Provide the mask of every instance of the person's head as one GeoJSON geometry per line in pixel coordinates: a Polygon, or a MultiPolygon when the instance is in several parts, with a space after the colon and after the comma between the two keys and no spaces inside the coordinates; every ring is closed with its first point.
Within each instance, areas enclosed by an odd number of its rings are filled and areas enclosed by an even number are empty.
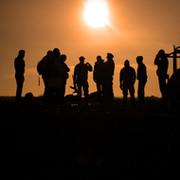
{"type": "Polygon", "coordinates": [[[18,57],[23,58],[24,58],[25,54],[25,50],[19,50],[18,57]]]}
{"type": "Polygon", "coordinates": [[[130,65],[129,60],[126,60],[124,63],[125,68],[126,67],[129,67],[130,65]]]}
{"type": "Polygon", "coordinates": [[[67,57],[65,54],[62,54],[61,57],[61,61],[64,62],[66,61],[67,57]]]}
{"type": "Polygon", "coordinates": [[[56,57],[60,56],[60,50],[57,48],[56,47],[53,51],[53,53],[56,57]]]}
{"type": "Polygon", "coordinates": [[[50,57],[51,57],[53,53],[50,49],[47,53],[47,56],[50,57]]]}
{"type": "Polygon", "coordinates": [[[102,59],[102,57],[101,56],[97,56],[97,61],[101,61],[102,59]]]}
{"type": "Polygon", "coordinates": [[[136,58],[136,62],[139,64],[143,62],[143,56],[139,56],[136,58]]]}
{"type": "Polygon", "coordinates": [[[80,56],[82,57],[79,57],[80,62],[83,63],[84,63],[85,58],[83,57],[85,56],[80,56]]]}
{"type": "Polygon", "coordinates": [[[114,56],[114,55],[110,53],[107,53],[107,58],[108,60],[112,60],[114,56]]]}
{"type": "Polygon", "coordinates": [[[158,56],[163,57],[167,56],[166,55],[164,50],[162,49],[158,52],[158,56]]]}

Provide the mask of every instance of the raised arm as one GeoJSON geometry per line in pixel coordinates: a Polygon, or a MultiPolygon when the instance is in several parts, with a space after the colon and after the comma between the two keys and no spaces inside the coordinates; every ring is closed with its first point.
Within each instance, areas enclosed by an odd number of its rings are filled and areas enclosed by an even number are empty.
{"type": "Polygon", "coordinates": [[[120,82],[120,88],[123,89],[123,71],[121,69],[119,78],[120,82]]]}
{"type": "Polygon", "coordinates": [[[74,84],[77,80],[77,67],[75,66],[73,78],[73,79],[74,84]]]}
{"type": "Polygon", "coordinates": [[[92,66],[88,63],[86,63],[87,69],[87,70],[91,72],[93,70],[92,66]]]}
{"type": "Polygon", "coordinates": [[[133,85],[135,83],[136,79],[136,73],[134,69],[133,70],[133,85]]]}
{"type": "Polygon", "coordinates": [[[155,60],[154,59],[154,64],[157,65],[159,64],[159,55],[157,53],[155,60]]]}

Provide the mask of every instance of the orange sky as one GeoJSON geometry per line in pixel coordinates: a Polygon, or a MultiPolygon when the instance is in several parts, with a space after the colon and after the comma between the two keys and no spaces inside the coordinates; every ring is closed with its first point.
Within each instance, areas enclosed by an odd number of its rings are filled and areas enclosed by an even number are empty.
{"type": "MultiPolygon", "coordinates": [[[[135,58],[140,55],[144,56],[144,62],[147,66],[148,74],[148,82],[146,88],[146,96],[160,96],[157,77],[155,72],[157,67],[153,65],[154,58],[159,49],[163,48],[168,53],[172,52],[173,45],[180,46],[180,15],[179,10],[180,4],[180,0],[153,0],[149,1],[143,0],[107,0],[110,11],[110,20],[111,26],[104,28],[94,29],[85,23],[83,18],[84,2],[87,0],[66,0],[62,1],[56,0],[0,0],[0,52],[1,58],[0,63],[0,96],[15,96],[16,85],[14,75],[14,59],[17,55],[19,49],[26,49],[26,54],[25,58],[26,64],[25,82],[24,84],[23,95],[31,91],[35,96],[42,95],[44,86],[38,86],[38,75],[36,71],[36,67],[39,60],[45,55],[47,51],[56,47],[60,49],[62,53],[68,54],[67,65],[71,67],[70,75],[67,86],[67,93],[73,93],[69,87],[72,83],[72,79],[73,67],[79,62],[78,57],[82,55],[85,56],[87,61],[93,65],[97,55],[101,55],[105,60],[107,51],[113,53],[116,66],[114,81],[114,88],[115,96],[123,96],[119,88],[119,72],[122,67],[125,60],[129,59],[132,66],[137,69],[135,58]]],[[[92,73],[89,73],[89,78],[90,92],[96,91],[95,84],[92,79],[92,73]]],[[[169,73],[172,74],[172,63],[170,59],[169,73]]],[[[137,95],[137,81],[136,83],[136,97],[137,95]]]]}

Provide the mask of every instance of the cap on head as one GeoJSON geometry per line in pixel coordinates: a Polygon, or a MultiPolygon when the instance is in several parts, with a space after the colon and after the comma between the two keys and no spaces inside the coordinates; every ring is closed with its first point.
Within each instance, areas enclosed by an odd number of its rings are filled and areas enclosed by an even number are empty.
{"type": "Polygon", "coordinates": [[[107,53],[107,57],[109,58],[113,58],[115,56],[111,53],[107,53]]]}
{"type": "Polygon", "coordinates": [[[81,61],[85,59],[84,56],[80,56],[79,59],[81,61]]]}

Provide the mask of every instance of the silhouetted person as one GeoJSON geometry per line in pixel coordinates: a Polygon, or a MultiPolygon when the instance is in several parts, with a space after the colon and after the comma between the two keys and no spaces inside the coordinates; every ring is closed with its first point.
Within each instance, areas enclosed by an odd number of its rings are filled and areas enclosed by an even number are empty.
{"type": "Polygon", "coordinates": [[[43,58],[42,60],[38,62],[37,69],[37,70],[40,76],[41,74],[42,76],[42,78],[44,82],[45,88],[44,92],[44,96],[45,100],[47,100],[48,92],[47,82],[48,80],[48,74],[47,70],[48,66],[48,62],[52,60],[53,53],[50,49],[47,53],[48,54],[44,57],[43,58]]]}
{"type": "Polygon", "coordinates": [[[68,71],[69,71],[69,67],[68,70],[67,69],[67,67],[65,63],[64,63],[66,59],[66,55],[63,55],[63,56],[59,53],[58,52],[54,54],[55,56],[54,55],[55,61],[55,66],[56,76],[55,78],[57,79],[56,94],[56,100],[57,104],[58,104],[62,105],[64,102],[65,83],[64,85],[65,81],[66,83],[65,76],[67,75],[67,71],[68,71]]]}
{"type": "Polygon", "coordinates": [[[62,69],[60,57],[60,50],[57,48],[56,47],[53,51],[52,57],[48,59],[46,72],[47,74],[47,84],[48,94],[47,92],[48,100],[49,102],[53,102],[59,103],[60,101],[60,91],[61,93],[60,89],[62,86],[62,80],[61,75],[63,70],[62,69]]]}
{"type": "Polygon", "coordinates": [[[114,97],[113,88],[113,78],[115,66],[113,58],[114,58],[113,54],[109,53],[107,53],[107,60],[104,64],[103,86],[103,95],[105,102],[105,103],[110,105],[112,102],[114,97]]]}
{"type": "Polygon", "coordinates": [[[15,59],[14,63],[15,71],[15,77],[17,85],[16,96],[16,101],[19,102],[21,101],[22,89],[23,89],[24,77],[25,67],[25,63],[24,59],[23,59],[25,55],[25,51],[24,50],[20,50],[18,55],[15,59]]]}
{"type": "Polygon", "coordinates": [[[167,99],[166,86],[166,79],[168,79],[168,73],[167,75],[168,67],[168,62],[167,55],[166,55],[164,50],[162,49],[161,49],[156,56],[154,63],[154,64],[158,66],[157,70],[157,74],[159,82],[159,85],[162,96],[162,100],[163,104],[167,99]]]}
{"type": "Polygon", "coordinates": [[[180,80],[180,69],[177,69],[170,78],[167,84],[167,93],[168,99],[169,99],[172,106],[179,108],[180,106],[180,82],[179,84],[180,80]]]}
{"type": "Polygon", "coordinates": [[[85,64],[84,62],[85,58],[82,56],[79,58],[80,62],[80,63],[75,66],[74,75],[74,84],[77,84],[78,90],[78,95],[79,103],[81,104],[82,89],[83,87],[85,99],[85,103],[88,104],[88,89],[89,87],[87,79],[88,79],[88,71],[92,71],[92,66],[88,63],[85,64]]]}
{"type": "Polygon", "coordinates": [[[136,74],[134,68],[131,67],[129,61],[130,60],[126,60],[124,64],[125,67],[120,71],[120,87],[123,92],[124,103],[128,102],[127,101],[128,91],[128,89],[131,97],[131,102],[134,102],[134,95],[135,91],[134,89],[134,85],[136,78],[136,74]]]}
{"type": "Polygon", "coordinates": [[[104,66],[104,61],[101,56],[97,56],[97,61],[95,62],[93,74],[93,80],[95,81],[97,88],[98,95],[98,99],[101,103],[101,96],[103,92],[103,79],[104,73],[103,75],[104,69],[103,70],[104,66]]]}
{"type": "Polygon", "coordinates": [[[62,55],[61,56],[61,61],[63,70],[62,77],[62,102],[64,102],[64,98],[66,85],[67,80],[69,77],[68,73],[70,70],[68,66],[67,66],[65,62],[67,58],[68,57],[64,54],[62,55]]]}
{"type": "Polygon", "coordinates": [[[143,58],[142,56],[138,56],[136,59],[138,65],[137,72],[137,80],[139,81],[138,86],[138,95],[139,101],[140,103],[144,103],[145,94],[144,90],[147,80],[147,72],[146,67],[143,62],[143,58]]]}

